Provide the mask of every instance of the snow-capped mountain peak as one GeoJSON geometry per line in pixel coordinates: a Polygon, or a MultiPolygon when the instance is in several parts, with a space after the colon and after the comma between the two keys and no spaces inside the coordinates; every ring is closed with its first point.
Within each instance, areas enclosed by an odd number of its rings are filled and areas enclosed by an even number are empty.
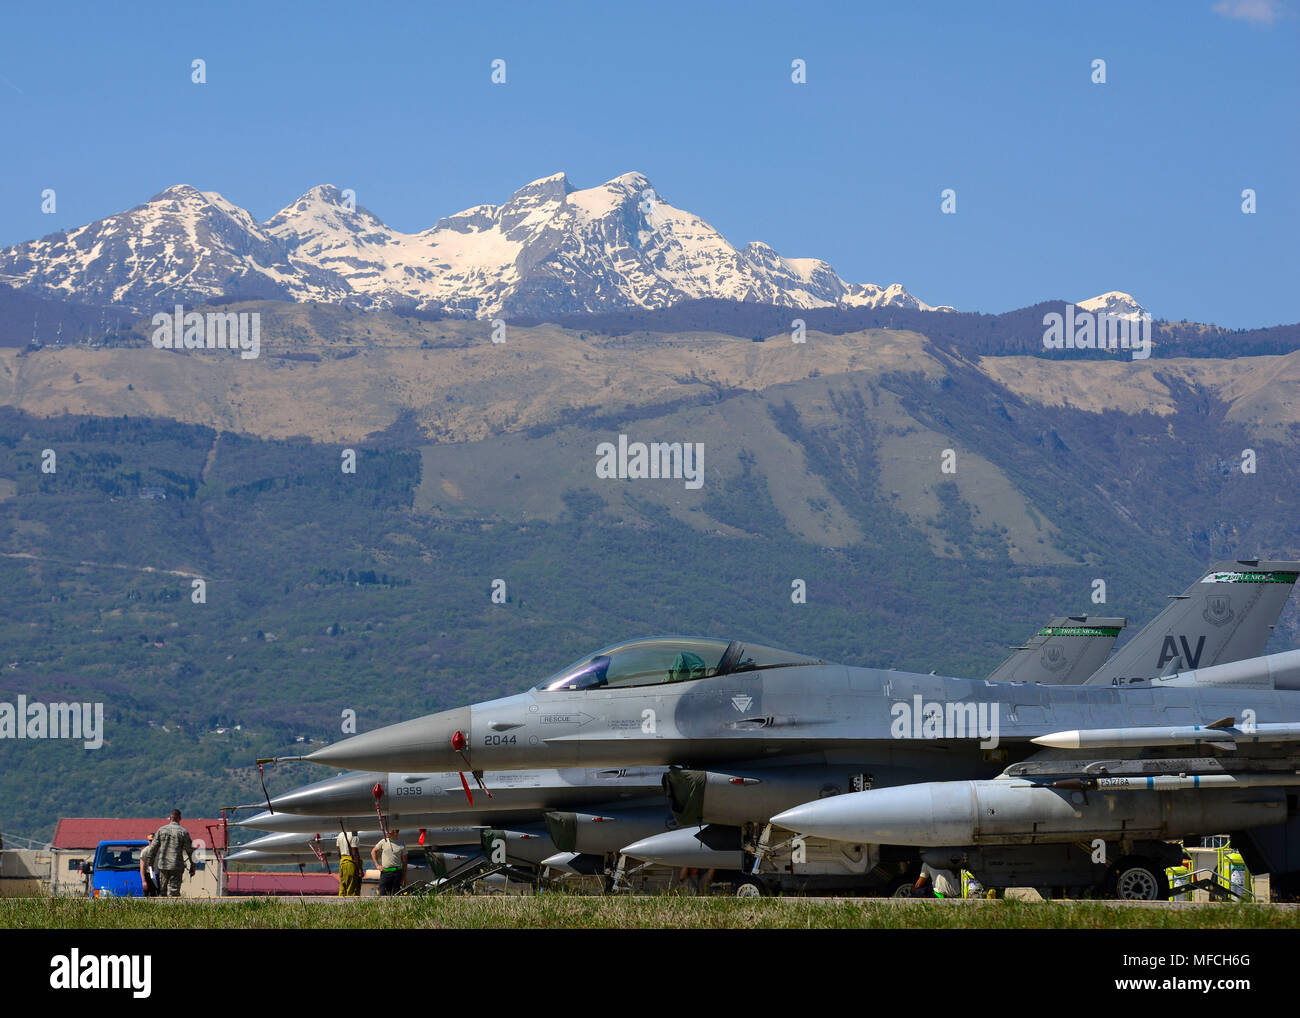
{"type": "Polygon", "coordinates": [[[824,260],[783,257],[767,244],[754,241],[738,249],[702,218],[667,201],[644,174],[632,171],[587,189],[576,188],[561,171],[521,186],[500,205],[480,204],[440,220],[431,228],[411,235],[396,231],[332,184],[314,187],[263,223],[219,194],[180,184],[166,189],[142,205],[75,230],[0,251],[0,280],[14,286],[147,310],[175,300],[195,302],[231,295],[338,301],[371,308],[406,306],[484,317],[510,313],[534,317],[636,308],[662,308],[687,299],[714,298],[793,307],[884,306],[930,309],[899,285],[846,284],[824,260]]]}
{"type": "Polygon", "coordinates": [[[1093,313],[1114,314],[1123,318],[1136,319],[1147,313],[1145,308],[1130,294],[1119,291],[1110,291],[1077,303],[1076,307],[1093,313]]]}

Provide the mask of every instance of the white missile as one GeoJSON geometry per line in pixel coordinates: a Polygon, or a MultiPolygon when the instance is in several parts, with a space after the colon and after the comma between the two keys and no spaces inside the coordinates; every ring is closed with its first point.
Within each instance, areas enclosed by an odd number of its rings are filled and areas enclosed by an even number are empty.
{"type": "Polygon", "coordinates": [[[1196,745],[1207,744],[1231,749],[1241,743],[1259,743],[1300,740],[1300,723],[1264,723],[1235,727],[1231,724],[1234,719],[1225,719],[1226,725],[1162,726],[1075,730],[1052,733],[1032,739],[1033,743],[1051,748],[1072,750],[1110,748],[1196,745]]]}

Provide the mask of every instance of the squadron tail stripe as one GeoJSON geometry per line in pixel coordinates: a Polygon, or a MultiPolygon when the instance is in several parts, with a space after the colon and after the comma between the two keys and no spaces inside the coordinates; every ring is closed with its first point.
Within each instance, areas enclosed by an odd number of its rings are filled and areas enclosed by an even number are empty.
{"type": "Polygon", "coordinates": [[[1271,571],[1269,572],[1220,572],[1212,573],[1203,578],[1202,583],[1272,583],[1295,584],[1300,575],[1296,572],[1271,571]]]}

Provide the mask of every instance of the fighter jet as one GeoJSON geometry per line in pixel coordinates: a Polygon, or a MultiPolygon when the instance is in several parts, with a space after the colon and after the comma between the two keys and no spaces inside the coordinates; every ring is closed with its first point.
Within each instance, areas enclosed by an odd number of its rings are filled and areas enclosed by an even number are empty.
{"type": "MultiPolygon", "coordinates": [[[[921,785],[939,779],[987,782],[1040,752],[1032,740],[1063,732],[1109,729],[1190,729],[1244,717],[1268,739],[1237,737],[1245,752],[1286,770],[1300,729],[1300,664],[1283,654],[1219,671],[1212,667],[1169,673],[1170,658],[1152,675],[1114,675],[1129,681],[1068,687],[972,680],[836,665],[805,655],[735,641],[673,637],[628,641],[582,659],[523,694],[390,726],[317,751],[304,759],[327,764],[393,768],[599,766],[666,765],[691,768],[681,783],[701,789],[702,822],[731,808],[752,822],[782,814],[799,793],[803,801],[844,792],[921,785]],[[806,791],[827,773],[839,776],[832,785],[806,791]]],[[[1142,632],[1130,657],[1149,653],[1152,640],[1202,664],[1232,656],[1253,642],[1256,654],[1295,581],[1300,564],[1250,561],[1214,567],[1197,592],[1201,623],[1224,632],[1214,638],[1165,631],[1164,615],[1142,632]]],[[[1238,786],[1212,785],[1160,791],[1163,822],[1149,837],[1163,839],[1213,828],[1274,828],[1292,821],[1283,787],[1276,782],[1242,799],[1238,786]]],[[[1131,828],[1118,821],[1098,834],[1132,849],[1131,828]]],[[[1300,870],[1300,860],[1284,853],[1278,870],[1300,870]]],[[[1033,809],[1015,821],[1033,827],[1033,809]]],[[[1183,605],[1178,618],[1190,621],[1194,613],[1183,605]]]]}
{"type": "MultiPolygon", "coordinates": [[[[268,809],[242,821],[238,826],[262,831],[310,833],[389,824],[409,829],[475,825],[479,828],[547,829],[559,850],[604,857],[623,844],[677,826],[662,797],[663,767],[489,772],[481,776],[485,789],[476,796],[463,773],[355,772],[320,781],[269,799],[268,809]]],[[[510,864],[536,864],[532,845],[521,856],[516,850],[524,839],[504,839],[510,864]]]]}
{"type": "MultiPolygon", "coordinates": [[[[623,846],[658,847],[640,859],[641,866],[688,867],[703,849],[696,841],[653,839],[677,828],[679,822],[663,799],[665,770],[661,767],[489,772],[479,777],[492,798],[481,792],[476,799],[464,773],[353,772],[320,781],[269,799],[268,809],[242,821],[239,826],[262,831],[307,833],[373,825],[375,820],[419,828],[479,822],[492,824],[536,822],[543,819],[557,849],[603,860],[612,874],[623,846]]],[[[1054,618],[999,666],[998,673],[1054,681],[1083,681],[1106,657],[1125,621],[1074,616],[1054,618]]],[[[793,775],[803,783],[786,790],[782,804],[794,803],[826,785],[822,767],[813,773],[793,775]]],[[[727,865],[716,863],[711,867],[739,873],[728,857],[727,865]]],[[[898,876],[896,865],[882,875],[885,882],[898,876]]]]}
{"type": "MultiPolygon", "coordinates": [[[[325,864],[332,873],[337,867],[337,853],[324,850],[320,856],[310,852],[268,852],[246,849],[237,849],[226,856],[226,863],[232,864],[264,866],[308,865],[325,864]]],[[[428,864],[435,872],[440,868],[453,869],[473,859],[482,859],[482,852],[478,845],[465,845],[436,850],[430,849],[408,850],[408,859],[414,864],[428,864]]]]}
{"type": "MultiPolygon", "coordinates": [[[[453,854],[480,859],[485,863],[538,869],[543,860],[560,851],[541,822],[515,829],[497,829],[486,827],[431,827],[421,830],[417,842],[405,831],[408,857],[413,860],[427,860],[435,871],[444,876],[448,871],[445,865],[439,872],[440,860],[448,849],[453,854]],[[472,843],[477,843],[477,849],[467,848],[472,843]]],[[[227,862],[270,865],[321,863],[327,868],[339,858],[334,836],[296,832],[280,832],[265,835],[238,846],[226,857],[227,862]]],[[[350,831],[363,855],[386,836],[383,830],[350,831]]]]}
{"type": "MultiPolygon", "coordinates": [[[[327,827],[310,833],[298,832],[279,832],[267,834],[238,845],[232,846],[232,850],[269,853],[287,853],[312,856],[317,850],[327,855],[336,854],[336,839],[339,829],[337,823],[332,833],[327,827]]],[[[450,826],[446,827],[430,827],[422,830],[423,842],[409,830],[402,829],[403,841],[410,843],[410,847],[436,847],[467,844],[478,841],[483,827],[450,826]]],[[[384,838],[384,831],[363,829],[354,831],[349,828],[349,834],[355,835],[358,847],[367,850],[384,838]]]]}
{"type": "Polygon", "coordinates": [[[481,792],[478,796],[462,772],[399,772],[358,771],[319,781],[268,799],[267,814],[279,813],[342,816],[374,816],[377,811],[395,816],[437,813],[481,813],[492,816],[554,808],[574,808],[642,798],[659,794],[663,768],[594,768],[494,771],[481,776],[484,787],[492,792],[491,796],[481,792]]]}
{"type": "MultiPolygon", "coordinates": [[[[1018,738],[1029,739],[1028,726],[1051,710],[1070,717],[1121,702],[1132,707],[1134,718],[1158,715],[1141,696],[1118,700],[1091,680],[1087,686],[1011,693],[1007,683],[976,682],[879,669],[847,668],[808,655],[731,640],[681,637],[656,637],[617,644],[580,659],[527,692],[400,723],[353,737],[299,758],[322,764],[397,770],[447,770],[481,773],[485,768],[628,767],[678,764],[703,759],[722,761],[854,749],[861,741],[848,726],[865,706],[877,706],[880,697],[896,699],[901,689],[914,687],[941,700],[984,704],[980,717],[993,724],[992,703],[1002,703],[1018,738]]],[[[1265,563],[1241,572],[1217,569],[1199,582],[1209,585],[1254,584],[1255,597],[1242,608],[1227,649],[1260,626],[1246,627],[1247,617],[1262,600],[1257,593],[1278,588],[1272,600],[1280,606],[1294,584],[1300,563],[1265,563]]],[[[1231,602],[1216,589],[1202,612],[1233,621],[1231,602]]],[[[1193,696],[1170,689],[1167,696],[1187,700],[1186,709],[1194,712],[1193,696]]]]}

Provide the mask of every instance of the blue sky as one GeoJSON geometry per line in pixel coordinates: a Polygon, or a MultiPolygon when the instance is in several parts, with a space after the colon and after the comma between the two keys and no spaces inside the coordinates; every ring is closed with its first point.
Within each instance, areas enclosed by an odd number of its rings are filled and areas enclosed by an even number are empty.
{"type": "Polygon", "coordinates": [[[525,182],[563,169],[576,186],[590,186],[633,169],[646,173],[664,199],[704,217],[737,244],[761,239],[786,256],[823,257],[848,281],[902,284],[928,302],[993,313],[1051,298],[1080,299],[1111,289],[1129,290],[1157,316],[1248,327],[1300,321],[1300,199],[1296,187],[1300,160],[1300,0],[1189,0],[1165,3],[671,4],[614,8],[606,4],[140,4],[52,3],[6,11],[0,31],[0,111],[6,154],[0,162],[0,245],[13,244],[129,208],[174,183],[219,191],[263,220],[317,183],[354,188],[358,200],[395,228],[413,232],[474,203],[499,203],[525,182]],[[57,214],[39,212],[44,188],[57,191],[57,214]],[[939,212],[944,188],[957,191],[956,215],[939,212]],[[791,60],[806,60],[807,84],[791,83],[791,60]],[[489,81],[494,58],[506,59],[506,85],[489,81]],[[207,61],[207,84],[190,82],[194,58],[207,61]],[[1240,212],[1245,187],[1257,191],[1257,214],[1240,212]],[[1106,60],[1106,84],[1090,81],[1096,58],[1106,60]]]}

